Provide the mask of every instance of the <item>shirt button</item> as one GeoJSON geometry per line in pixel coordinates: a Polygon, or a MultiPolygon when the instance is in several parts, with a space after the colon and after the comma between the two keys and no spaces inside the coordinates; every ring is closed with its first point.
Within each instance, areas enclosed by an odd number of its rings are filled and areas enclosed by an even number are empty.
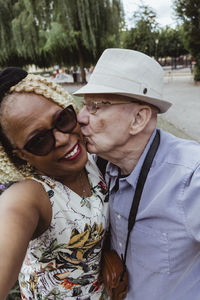
{"type": "Polygon", "coordinates": [[[119,246],[122,247],[122,243],[120,242],[119,241],[119,246]]]}
{"type": "Polygon", "coordinates": [[[121,216],[120,215],[116,216],[119,218],[117,219],[121,219],[121,216]]]}

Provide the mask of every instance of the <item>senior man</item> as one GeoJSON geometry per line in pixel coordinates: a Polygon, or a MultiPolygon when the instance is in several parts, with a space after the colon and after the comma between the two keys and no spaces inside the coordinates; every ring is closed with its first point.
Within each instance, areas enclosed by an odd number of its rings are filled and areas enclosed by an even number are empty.
{"type": "Polygon", "coordinates": [[[109,199],[110,207],[111,239],[112,246],[120,256],[124,256],[129,275],[129,289],[126,300],[158,300],[165,299],[169,300],[188,299],[186,295],[192,295],[192,300],[200,299],[200,267],[200,145],[193,141],[183,140],[156,128],[157,114],[166,112],[172,104],[167,101],[163,100],[162,92],[163,84],[163,71],[161,67],[155,60],[140,52],[124,49],[107,49],[102,54],[87,84],[74,94],[84,96],[85,104],[78,116],[82,131],[86,139],[88,151],[97,155],[109,161],[106,167],[106,178],[110,193],[109,199]],[[136,214],[136,219],[132,229],[129,220],[136,214]]]}

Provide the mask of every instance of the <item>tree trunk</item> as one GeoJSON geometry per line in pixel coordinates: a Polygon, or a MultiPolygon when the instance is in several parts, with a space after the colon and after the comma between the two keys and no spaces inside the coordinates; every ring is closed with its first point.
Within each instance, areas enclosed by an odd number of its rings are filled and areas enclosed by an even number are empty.
{"type": "Polygon", "coordinates": [[[84,67],[84,62],[82,53],[80,49],[79,50],[79,62],[80,66],[81,78],[81,82],[83,83],[87,83],[86,79],[86,75],[84,67]]]}
{"type": "Polygon", "coordinates": [[[194,69],[194,79],[197,83],[197,80],[199,83],[200,79],[200,55],[199,55],[195,57],[195,61],[196,63],[194,69]]]}

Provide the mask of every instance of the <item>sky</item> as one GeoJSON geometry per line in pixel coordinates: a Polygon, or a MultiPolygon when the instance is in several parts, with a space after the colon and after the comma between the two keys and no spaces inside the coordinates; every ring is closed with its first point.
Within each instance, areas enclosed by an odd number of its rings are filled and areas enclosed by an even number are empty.
{"type": "Polygon", "coordinates": [[[164,27],[164,26],[168,25],[173,28],[175,27],[176,23],[176,22],[173,18],[173,10],[172,8],[173,0],[142,0],[144,1],[136,0],[122,0],[124,8],[127,25],[131,23],[127,20],[132,17],[133,14],[137,9],[140,4],[143,4],[148,6],[154,10],[152,11],[155,11],[157,15],[157,19],[156,19],[160,26],[164,27]]]}

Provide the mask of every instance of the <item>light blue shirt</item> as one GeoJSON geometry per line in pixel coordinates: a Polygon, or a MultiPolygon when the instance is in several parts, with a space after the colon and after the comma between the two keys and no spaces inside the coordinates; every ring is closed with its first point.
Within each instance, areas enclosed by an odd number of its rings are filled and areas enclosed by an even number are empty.
{"type": "MultiPolygon", "coordinates": [[[[129,277],[129,290],[126,300],[199,300],[200,298],[200,145],[196,142],[180,139],[172,135],[160,130],[160,143],[145,184],[139,207],[135,225],[131,233],[129,241],[126,264],[128,269],[129,277]]],[[[106,179],[111,178],[110,193],[109,204],[110,202],[110,216],[112,240],[112,245],[119,255],[124,253],[127,234],[127,226],[128,218],[140,170],[151,143],[155,135],[155,130],[152,136],[135,168],[130,175],[119,180],[119,189],[116,193],[113,188],[118,174],[118,168],[110,163],[107,166],[106,179]]]]}

